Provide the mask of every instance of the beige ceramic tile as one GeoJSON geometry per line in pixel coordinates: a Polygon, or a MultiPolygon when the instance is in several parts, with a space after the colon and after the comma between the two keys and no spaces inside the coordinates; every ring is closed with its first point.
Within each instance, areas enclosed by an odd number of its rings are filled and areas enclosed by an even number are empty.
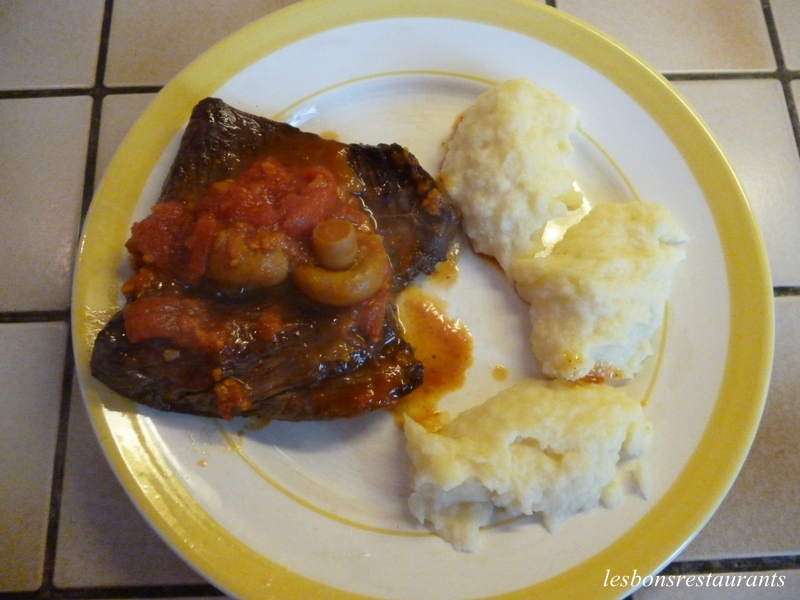
{"type": "Polygon", "coordinates": [[[800,297],[776,297],[776,336],[775,355],[771,383],[765,410],[757,435],[748,457],[732,489],[708,524],[677,559],[688,560],[800,554],[800,455],[797,451],[800,432],[800,404],[798,400],[798,382],[800,378],[800,355],[797,351],[797,344],[800,339],[800,297]]]}
{"type": "Polygon", "coordinates": [[[64,87],[89,87],[94,85],[104,5],[103,0],[0,0],[0,89],[10,90],[64,87]]]}
{"type": "Polygon", "coordinates": [[[200,54],[231,33],[280,7],[292,4],[294,0],[180,0],[117,0],[114,4],[105,82],[108,86],[133,85],[163,85],[200,54]]]}
{"type": "Polygon", "coordinates": [[[3,183],[2,201],[0,205],[0,311],[67,309],[69,303],[72,265],[78,231],[83,188],[91,105],[90,97],[67,97],[0,100],[0,179],[3,183]]]}
{"type": "Polygon", "coordinates": [[[800,69],[800,3],[796,0],[771,0],[771,6],[776,25],[785,62],[787,67],[795,70],[800,69]]]}
{"type": "Polygon", "coordinates": [[[36,323],[32,324],[0,324],[0,450],[0,547],[0,592],[37,590],[42,582],[44,553],[56,441],[60,410],[65,351],[67,346],[67,326],[63,323],[36,323]]]}
{"type": "Polygon", "coordinates": [[[771,268],[774,286],[800,286],[800,238],[797,234],[800,212],[800,161],[781,84],[774,80],[729,80],[718,81],[678,82],[675,86],[689,101],[708,125],[731,162],[747,195],[762,232],[771,268]]]}
{"type": "Polygon", "coordinates": [[[57,587],[79,587],[190,584],[205,582],[166,546],[133,505],[116,479],[104,457],[92,430],[80,394],[76,391],[73,395],[69,427],[67,453],[54,579],[57,587]]]}
{"type": "Polygon", "coordinates": [[[678,72],[749,70],[756,71],[773,70],[776,64],[759,0],[602,0],[558,0],[556,6],[584,20],[620,41],[661,71],[678,72]]]}
{"type": "Polygon", "coordinates": [[[108,96],[103,100],[100,134],[98,145],[98,149],[96,173],[96,183],[101,179],[112,159],[117,148],[124,138],[128,131],[155,96],[155,94],[126,94],[108,96]]]}
{"type": "Polygon", "coordinates": [[[663,582],[661,586],[652,585],[648,587],[643,587],[633,595],[633,600],[796,600],[800,595],[800,570],[781,571],[747,572],[705,574],[690,580],[686,577],[673,576],[663,582]]]}

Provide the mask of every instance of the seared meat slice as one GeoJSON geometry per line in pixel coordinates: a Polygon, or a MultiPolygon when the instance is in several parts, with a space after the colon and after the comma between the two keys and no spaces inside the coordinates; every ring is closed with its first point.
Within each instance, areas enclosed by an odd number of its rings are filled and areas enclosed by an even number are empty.
{"type": "Polygon", "coordinates": [[[250,387],[250,406],[232,407],[232,414],[221,407],[212,372],[221,362],[201,352],[181,350],[179,356],[165,361],[174,347],[168,340],[154,339],[134,344],[126,336],[123,315],[120,311],[97,336],[91,364],[93,375],[124,396],[158,409],[214,417],[239,415],[284,420],[318,420],[349,417],[375,409],[392,407],[398,398],[416,388],[422,381],[422,365],[414,357],[412,348],[399,335],[396,322],[390,312],[383,326],[383,337],[376,344],[364,339],[346,327],[333,316],[310,318],[295,324],[274,343],[263,344],[243,331],[242,349],[233,356],[222,358],[223,376],[239,381],[250,387]]]}
{"type": "Polygon", "coordinates": [[[219,99],[207,98],[195,107],[161,194],[159,201],[179,200],[184,202],[194,200],[212,183],[235,176],[257,160],[273,153],[278,148],[295,148],[310,160],[326,161],[331,156],[341,154],[362,182],[363,188],[359,193],[365,209],[374,218],[377,232],[384,236],[384,243],[393,266],[396,292],[422,272],[430,274],[438,263],[445,260],[459,223],[459,216],[454,205],[439,189],[434,181],[408,150],[396,144],[382,144],[375,146],[342,143],[302,131],[288,124],[238,111],[219,99]]]}
{"type": "Polygon", "coordinates": [[[329,141],[285,124],[238,111],[218,99],[207,99],[196,105],[158,203],[181,203],[192,207],[212,184],[234,178],[256,162],[275,155],[290,166],[326,165],[332,170],[342,186],[356,195],[383,241],[393,271],[385,291],[356,307],[326,307],[304,296],[290,279],[276,286],[236,294],[207,285],[170,284],[148,288],[147,296],[160,295],[168,303],[189,303],[204,316],[213,335],[223,330],[229,341],[218,354],[176,344],[176,339],[153,337],[133,342],[125,328],[125,308],[98,334],[90,363],[93,375],[124,396],[159,409],[214,417],[253,416],[270,419],[295,420],[343,418],[391,405],[422,382],[422,365],[414,358],[412,348],[402,339],[390,297],[420,273],[430,273],[438,262],[445,259],[458,223],[458,212],[409,152],[397,145],[366,146],[329,141]],[[268,316],[270,335],[264,336],[264,315],[268,316]],[[362,326],[370,318],[377,326],[362,326]]]}
{"type": "Polygon", "coordinates": [[[377,231],[384,236],[384,243],[395,273],[395,290],[400,290],[421,273],[430,274],[438,263],[446,259],[459,222],[457,213],[449,199],[439,191],[434,182],[408,150],[396,144],[372,146],[354,144],[347,147],[348,161],[364,182],[365,188],[361,197],[364,204],[375,220],[377,231]]]}

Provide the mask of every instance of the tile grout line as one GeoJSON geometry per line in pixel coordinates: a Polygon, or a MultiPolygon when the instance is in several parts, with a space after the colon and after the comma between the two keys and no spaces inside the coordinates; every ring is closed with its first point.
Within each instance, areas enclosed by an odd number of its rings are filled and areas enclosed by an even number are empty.
{"type": "Polygon", "coordinates": [[[104,10],[99,42],[94,85],[90,93],[93,99],[84,178],[84,189],[79,231],[78,236],[82,230],[83,223],[94,193],[96,171],[103,101],[105,93],[104,82],[107,59],[114,0],[105,0],[104,10]]]}
{"type": "Polygon", "coordinates": [[[777,70],[771,71],[662,71],[661,74],[670,81],[718,81],[741,80],[753,80],[774,79],[780,81],[783,79],[790,79],[793,77],[800,77],[800,72],[785,70],[781,72],[777,70]]]}
{"type": "Polygon", "coordinates": [[[61,504],[65,471],[68,431],[74,373],[74,365],[71,342],[71,329],[68,325],[67,333],[64,366],[62,377],[60,412],[53,463],[53,473],[51,485],[49,510],[43,564],[42,583],[38,594],[38,598],[49,598],[53,596],[56,560],[58,532],[60,522],[61,504]]]}
{"type": "Polygon", "coordinates": [[[779,286],[774,288],[774,297],[785,297],[800,296],[800,287],[792,286],[779,286]]]}
{"type": "Polygon", "coordinates": [[[767,29],[777,66],[777,77],[781,85],[795,142],[796,149],[800,154],[800,118],[794,96],[791,89],[791,82],[796,79],[800,79],[800,73],[788,69],[786,65],[774,15],[771,5],[771,0],[761,0],[761,4],[767,29]]]}
{"type": "Polygon", "coordinates": [[[661,575],[695,574],[727,572],[783,571],[800,569],[800,555],[780,555],[776,556],[749,557],[722,559],[697,559],[681,561],[674,561],[662,570],[661,575]]]}
{"type": "Polygon", "coordinates": [[[77,96],[102,96],[118,94],[135,94],[156,93],[162,89],[163,85],[139,85],[117,86],[107,87],[103,85],[88,87],[77,87],[30,89],[8,90],[0,90],[0,100],[19,99],[44,98],[72,97],[77,96]]]}
{"type": "MultiPolygon", "coordinates": [[[[61,405],[53,464],[53,475],[51,483],[51,494],[42,571],[42,583],[38,596],[52,599],[55,588],[55,575],[62,496],[66,464],[67,442],[75,365],[71,342],[71,326],[68,313],[67,318],[67,341],[62,378],[61,405]]],[[[102,105],[102,89],[107,58],[113,0],[105,0],[98,47],[94,86],[89,92],[92,99],[92,108],[88,136],[85,162],[83,194],[79,225],[75,240],[76,249],[81,234],[84,218],[94,192],[94,182],[98,152],[102,105]]]]}
{"type": "Polygon", "coordinates": [[[175,600],[182,598],[228,598],[212,584],[168,584],[160,585],[156,584],[76,587],[54,590],[46,594],[39,592],[0,592],[0,600],[97,600],[120,599],[138,599],[147,600],[161,598],[175,600]]]}
{"type": "Polygon", "coordinates": [[[14,311],[0,312],[0,324],[23,323],[55,322],[58,321],[69,321],[69,309],[63,310],[24,311],[14,311]]]}
{"type": "Polygon", "coordinates": [[[764,13],[764,21],[767,26],[767,31],[775,58],[775,63],[777,67],[777,77],[783,91],[783,95],[786,102],[786,109],[789,114],[789,120],[794,136],[794,140],[798,153],[800,153],[800,119],[791,85],[792,81],[800,78],[800,73],[791,70],[786,67],[786,61],[784,57],[777,25],[772,9],[772,0],[761,0],[761,7],[764,13]]]}

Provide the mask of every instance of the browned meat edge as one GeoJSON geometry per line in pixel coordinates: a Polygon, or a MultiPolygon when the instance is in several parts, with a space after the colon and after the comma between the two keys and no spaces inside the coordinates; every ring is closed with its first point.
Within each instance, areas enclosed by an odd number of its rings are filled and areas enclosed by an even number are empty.
{"type": "MultiPolygon", "coordinates": [[[[236,110],[217,98],[200,101],[193,112],[158,201],[192,199],[213,182],[231,178],[267,154],[276,141],[288,136],[313,136],[312,143],[345,150],[348,162],[364,182],[363,208],[374,216],[377,232],[381,233],[394,270],[393,291],[400,291],[420,273],[429,273],[446,257],[458,224],[458,212],[409,151],[396,144],[373,146],[357,144],[345,145],[310,134],[288,125],[236,110]]],[[[272,419],[299,420],[350,417],[372,409],[389,407],[422,382],[422,365],[414,358],[412,348],[402,339],[393,309],[387,313],[380,342],[371,344],[352,332],[343,333],[333,317],[317,316],[312,323],[298,324],[288,337],[273,345],[251,344],[225,376],[237,377],[250,387],[254,405],[242,415],[272,419]],[[363,384],[377,373],[391,373],[391,388],[365,398],[363,384]],[[331,347],[337,347],[336,360],[317,359],[331,355],[331,347]],[[344,347],[347,360],[340,359],[344,347]]],[[[122,317],[118,313],[98,335],[91,359],[92,374],[117,392],[136,401],[163,410],[218,417],[217,400],[212,387],[193,389],[175,387],[174,381],[193,369],[203,368],[205,358],[182,351],[180,359],[166,363],[161,357],[168,344],[162,339],[133,344],[126,339],[122,317]]]]}

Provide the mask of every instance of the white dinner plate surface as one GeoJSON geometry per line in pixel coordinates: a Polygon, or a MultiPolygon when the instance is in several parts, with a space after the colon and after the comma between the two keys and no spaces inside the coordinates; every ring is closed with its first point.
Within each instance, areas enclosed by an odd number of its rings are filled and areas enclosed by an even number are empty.
{"type": "MultiPolygon", "coordinates": [[[[205,577],[231,595],[252,598],[384,598],[440,600],[475,598],[610,598],[626,596],[633,588],[607,586],[609,575],[653,575],[675,555],[707,521],[735,479],[758,427],[773,357],[772,287],[761,239],[741,189],[726,160],[699,118],[664,78],[614,40],[575,19],[539,3],[511,0],[308,0],[271,14],[224,40],[190,65],[162,90],[125,138],[99,187],[85,224],[76,268],[73,305],[74,349],[81,389],[104,453],[133,501],[159,534],[205,577]],[[311,132],[334,133],[342,142],[397,142],[409,148],[432,175],[438,172],[445,141],[458,115],[491,83],[524,76],[578,106],[582,121],[572,160],[577,182],[590,202],[640,199],[665,204],[688,231],[687,258],[679,265],[658,352],[625,390],[642,400],[656,433],[646,458],[653,481],[649,497],[627,492],[621,507],[578,514],[552,533],[533,517],[484,530],[482,549],[472,554],[458,552],[411,518],[406,506],[410,481],[402,434],[390,413],[380,412],[346,421],[272,424],[258,429],[239,419],[228,422],[154,411],[121,398],[90,376],[88,365],[95,334],[123,302],[118,289],[125,276],[124,244],[133,222],[145,216],[156,199],[193,105],[212,95],[241,110],[287,121],[311,132]]],[[[454,286],[423,280],[418,285],[447,302],[447,316],[461,321],[473,337],[474,353],[466,384],[443,399],[441,407],[454,412],[479,402],[521,378],[538,374],[527,343],[527,310],[500,273],[463,245],[454,286]],[[491,375],[498,364],[509,370],[505,381],[491,375]]]]}

